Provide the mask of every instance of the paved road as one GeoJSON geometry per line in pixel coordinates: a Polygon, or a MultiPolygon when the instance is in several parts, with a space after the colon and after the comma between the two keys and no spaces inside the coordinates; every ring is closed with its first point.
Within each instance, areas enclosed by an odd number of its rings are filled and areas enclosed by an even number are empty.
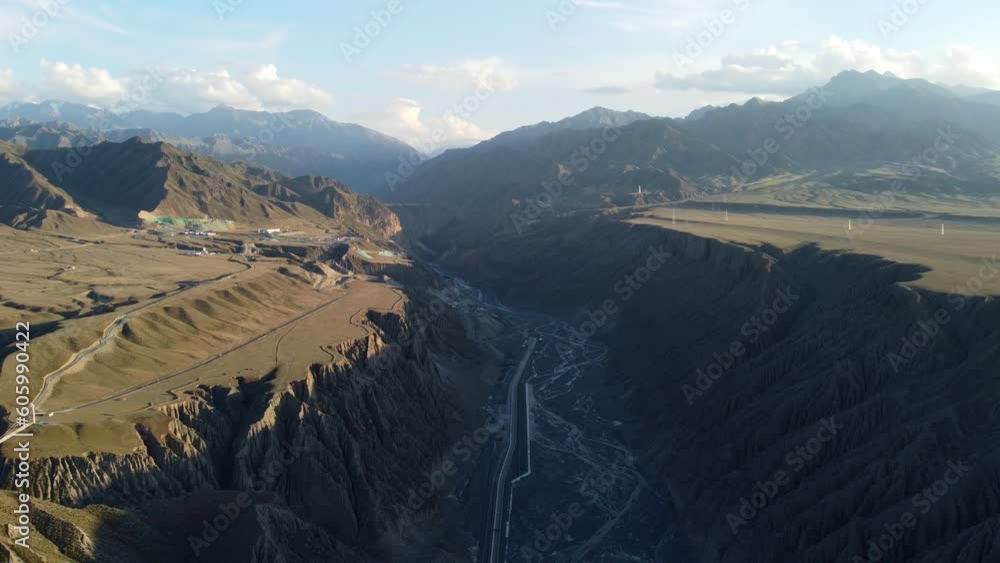
{"type": "Polygon", "coordinates": [[[525,446],[520,437],[527,424],[527,411],[525,402],[521,400],[524,390],[524,373],[538,340],[533,337],[528,340],[525,352],[517,369],[509,384],[507,402],[510,415],[509,435],[499,465],[493,475],[490,485],[490,497],[487,506],[487,524],[482,542],[481,561],[487,563],[500,563],[505,560],[505,551],[508,527],[511,486],[511,469],[520,446],[525,446]]]}
{"type": "MultiPolygon", "coordinates": [[[[33,413],[40,412],[42,403],[47,399],[54,385],[65,372],[91,356],[108,344],[118,335],[129,314],[133,314],[153,306],[165,300],[200,286],[228,279],[252,269],[251,264],[241,263],[247,268],[243,271],[221,275],[211,279],[198,282],[181,282],[179,288],[119,316],[104,329],[100,338],[88,347],[72,355],[69,360],[60,367],[42,378],[43,383],[41,388],[30,404],[33,413]]],[[[33,421],[23,426],[10,428],[0,439],[1,444],[31,428],[37,422],[33,421]]],[[[81,405],[61,412],[68,412],[88,405],[81,405]]]]}
{"type": "MultiPolygon", "coordinates": [[[[120,328],[126,319],[126,315],[120,315],[104,329],[101,337],[87,348],[72,355],[69,360],[56,370],[44,376],[42,388],[29,404],[34,414],[39,406],[48,396],[51,392],[54,382],[65,372],[91,356],[97,351],[106,345],[116,334],[116,329],[120,328]]],[[[29,429],[37,421],[33,421],[23,426],[9,429],[0,439],[1,444],[29,429]]]]}
{"type": "Polygon", "coordinates": [[[61,367],[45,376],[44,375],[42,388],[32,402],[32,406],[38,407],[47,399],[51,391],[55,381],[65,372],[91,356],[97,351],[105,346],[117,335],[117,331],[121,328],[128,316],[123,314],[119,316],[105,328],[100,338],[87,348],[75,354],[61,367]]]}
{"type": "Polygon", "coordinates": [[[213,362],[221,358],[232,354],[250,345],[279,331],[295,324],[321,311],[348,296],[342,295],[325,302],[313,308],[274,328],[270,329],[217,354],[201,361],[196,364],[149,381],[126,388],[107,396],[60,411],[56,411],[51,414],[62,414],[97,405],[108,401],[119,400],[144,389],[179,377],[213,362]]]}

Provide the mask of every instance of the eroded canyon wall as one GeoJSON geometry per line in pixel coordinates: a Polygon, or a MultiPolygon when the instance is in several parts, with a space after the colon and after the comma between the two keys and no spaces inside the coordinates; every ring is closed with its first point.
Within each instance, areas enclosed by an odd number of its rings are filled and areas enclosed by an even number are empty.
{"type": "MultiPolygon", "coordinates": [[[[1000,303],[985,296],[940,294],[904,285],[920,276],[921,267],[893,264],[878,257],[826,252],[808,245],[787,253],[773,247],[746,247],[614,219],[580,219],[544,223],[522,234],[501,237],[475,250],[453,251],[444,258],[473,281],[490,287],[510,302],[541,307],[572,318],[580,333],[607,340],[613,356],[605,402],[624,403],[631,414],[627,434],[649,477],[674,501],[685,529],[706,562],[815,563],[871,561],[919,563],[1000,561],[1000,386],[998,382],[1000,303]]],[[[986,267],[967,276],[1000,275],[986,267]]]]}
{"type": "MultiPolygon", "coordinates": [[[[482,422],[475,394],[482,374],[500,360],[469,339],[460,315],[442,303],[431,284],[403,289],[408,297],[403,312],[371,312],[361,321],[368,329],[368,337],[343,342],[327,362],[314,364],[304,376],[278,387],[270,377],[259,380],[234,379],[232,386],[201,386],[156,409],[155,423],[137,423],[124,429],[121,443],[142,442],[130,454],[92,453],[32,460],[30,491],[39,504],[50,507],[49,516],[35,522],[40,541],[54,543],[69,561],[136,561],[129,544],[144,537],[161,547],[141,555],[142,560],[277,563],[328,561],[446,561],[467,549],[465,538],[446,536],[453,509],[449,488],[460,486],[460,474],[414,506],[411,499],[456,440],[482,422]],[[97,506],[104,506],[112,516],[90,527],[74,525],[97,506]],[[123,521],[136,530],[134,538],[123,537],[123,521]]],[[[14,459],[0,459],[0,478],[12,489],[14,459]]],[[[435,276],[424,271],[412,278],[431,281],[435,276]]]]}

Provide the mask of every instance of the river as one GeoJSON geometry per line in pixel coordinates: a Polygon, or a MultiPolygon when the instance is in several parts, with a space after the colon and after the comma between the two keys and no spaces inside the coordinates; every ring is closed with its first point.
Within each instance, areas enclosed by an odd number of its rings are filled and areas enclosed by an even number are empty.
{"type": "MultiPolygon", "coordinates": [[[[690,560],[681,538],[674,536],[669,502],[658,494],[637,470],[635,457],[621,437],[622,423],[616,418],[620,403],[607,395],[608,350],[600,341],[584,339],[569,324],[552,316],[502,306],[493,296],[453,277],[452,284],[479,306],[497,310],[523,339],[539,338],[525,373],[528,398],[529,471],[522,475],[514,474],[505,561],[514,562],[658,562],[683,563],[690,560]]],[[[507,382],[507,377],[494,394],[495,408],[502,408],[507,382]]]]}

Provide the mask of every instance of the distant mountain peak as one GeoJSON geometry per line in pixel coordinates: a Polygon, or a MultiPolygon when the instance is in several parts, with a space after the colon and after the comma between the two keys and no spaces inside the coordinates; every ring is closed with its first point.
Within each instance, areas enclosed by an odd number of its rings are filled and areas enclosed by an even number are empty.
{"type": "Polygon", "coordinates": [[[864,72],[850,70],[841,72],[832,78],[822,89],[827,94],[843,100],[861,100],[878,95],[888,95],[894,92],[902,92],[924,96],[939,96],[943,98],[955,96],[948,88],[934,84],[926,80],[917,78],[909,79],[902,78],[890,72],[881,73],[871,70],[864,72]]]}
{"type": "Polygon", "coordinates": [[[402,141],[357,124],[335,122],[318,112],[306,109],[278,113],[238,109],[221,103],[206,112],[187,115],[139,110],[119,114],[64,102],[48,101],[41,104],[12,104],[0,110],[0,114],[7,124],[18,127],[24,132],[30,123],[54,125],[36,139],[37,130],[29,135],[35,143],[49,147],[89,145],[100,139],[126,141],[129,146],[137,146],[139,141],[129,140],[135,136],[168,143],[225,161],[250,161],[295,176],[310,173],[335,178],[361,192],[373,192],[386,186],[385,172],[396,168],[401,158],[407,159],[416,150],[402,141]]]}
{"type": "Polygon", "coordinates": [[[702,118],[709,113],[715,110],[720,109],[719,106],[711,105],[707,105],[691,111],[684,120],[694,121],[702,118]]]}
{"type": "Polygon", "coordinates": [[[623,111],[615,110],[600,106],[595,106],[578,114],[564,119],[556,123],[563,123],[571,121],[578,121],[588,119],[603,121],[627,121],[631,122],[641,119],[648,119],[652,117],[643,113],[629,110],[623,111]]]}
{"type": "Polygon", "coordinates": [[[884,74],[872,69],[864,71],[855,69],[847,69],[836,74],[833,78],[835,79],[843,77],[849,77],[853,76],[856,77],[860,76],[879,77],[883,77],[887,75],[891,75],[891,73],[886,73],[884,74]]]}
{"type": "Polygon", "coordinates": [[[835,75],[830,82],[862,81],[867,81],[885,79],[898,79],[895,75],[889,74],[883,74],[873,70],[864,71],[854,70],[845,70],[835,75]]]}
{"type": "Polygon", "coordinates": [[[552,124],[556,129],[585,129],[612,126],[624,126],[640,120],[652,119],[652,116],[639,112],[614,110],[600,106],[596,106],[585,111],[570,117],[565,118],[552,124]]]}
{"type": "Polygon", "coordinates": [[[512,145],[532,141],[559,131],[597,129],[608,127],[624,127],[639,121],[653,119],[652,116],[639,112],[614,110],[601,106],[595,106],[582,112],[555,122],[544,121],[536,124],[522,127],[502,133],[483,143],[487,145],[512,145]]]}
{"type": "Polygon", "coordinates": [[[605,115],[609,114],[620,113],[615,110],[597,105],[599,106],[594,106],[578,114],[573,117],[577,117],[589,115],[605,115]]]}

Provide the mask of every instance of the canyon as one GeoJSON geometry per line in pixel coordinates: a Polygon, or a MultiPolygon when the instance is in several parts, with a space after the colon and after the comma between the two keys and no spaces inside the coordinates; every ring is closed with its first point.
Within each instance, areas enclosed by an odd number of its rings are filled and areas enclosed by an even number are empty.
{"type": "Polygon", "coordinates": [[[1,561],[308,563],[319,562],[673,561],[680,563],[975,563],[1000,559],[1000,407],[996,377],[999,294],[996,108],[927,82],[846,71],[816,90],[778,102],[750,101],[674,119],[596,108],[570,118],[523,127],[426,161],[402,142],[307,111],[276,114],[219,108],[205,114],[107,114],[86,106],[26,104],[0,130],[0,405],[1,561]],[[256,146],[252,134],[277,116],[295,125],[277,146],[256,146]],[[804,107],[810,111],[777,146],[767,126],[804,107]],[[401,157],[419,160],[397,185],[383,186],[401,157]],[[59,110],[80,123],[33,123],[25,117],[59,110]],[[113,126],[95,145],[94,120],[126,119],[113,126]],[[31,526],[18,526],[21,495],[30,496],[31,526]],[[31,462],[19,459],[23,433],[30,432],[31,462]],[[31,550],[13,541],[20,529],[31,533],[31,550]]]}
{"type": "Polygon", "coordinates": [[[987,561],[997,557],[998,491],[996,457],[998,412],[993,370],[998,354],[994,336],[998,325],[997,269],[981,264],[967,272],[977,290],[940,292],[913,285],[927,269],[860,253],[830,252],[809,244],[787,251],[774,246],[730,243],[615,217],[554,220],[522,234],[499,237],[488,247],[447,252],[442,259],[506,300],[569,318],[579,339],[592,336],[609,347],[610,374],[593,397],[627,415],[620,431],[642,474],[676,511],[681,530],[697,548],[695,561],[844,561],[869,560],[869,548],[914,504],[922,503],[912,527],[877,559],[891,561],[987,561]],[[945,495],[914,500],[957,465],[968,469],[945,495]],[[662,268],[636,275],[651,255],[670,255],[662,268]],[[815,435],[835,424],[833,437],[816,445],[815,435]],[[781,487],[773,482],[777,471],[784,471],[781,487]],[[766,490],[766,500],[744,501],[766,490]]]}

